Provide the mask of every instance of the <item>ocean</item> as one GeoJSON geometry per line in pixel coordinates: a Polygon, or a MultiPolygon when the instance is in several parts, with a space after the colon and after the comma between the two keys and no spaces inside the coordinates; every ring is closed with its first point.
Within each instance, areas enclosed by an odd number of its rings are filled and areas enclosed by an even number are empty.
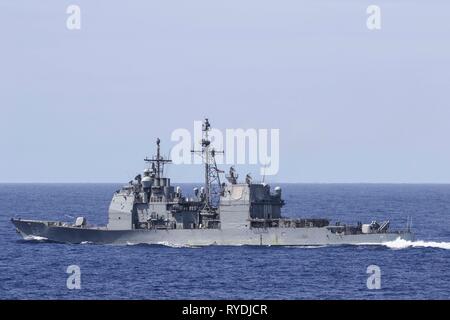
{"type": "MultiPolygon", "coordinates": [[[[73,221],[78,216],[85,216],[90,224],[107,224],[107,212],[112,193],[121,186],[116,184],[0,184],[0,299],[284,299],[450,299],[450,185],[378,184],[281,184],[286,205],[283,209],[283,216],[329,218],[332,222],[351,223],[390,220],[392,229],[405,228],[408,215],[412,220],[412,228],[417,238],[414,242],[398,241],[376,246],[270,247],[175,247],[160,245],[131,245],[123,246],[84,244],[74,245],[22,240],[10,222],[10,218],[39,219],[73,221]],[[70,290],[67,286],[67,268],[73,265],[80,267],[81,288],[70,290]],[[367,281],[371,274],[366,271],[372,265],[378,266],[380,271],[380,289],[368,289],[367,281]]],[[[193,185],[181,184],[183,190],[191,190],[193,185]]]]}

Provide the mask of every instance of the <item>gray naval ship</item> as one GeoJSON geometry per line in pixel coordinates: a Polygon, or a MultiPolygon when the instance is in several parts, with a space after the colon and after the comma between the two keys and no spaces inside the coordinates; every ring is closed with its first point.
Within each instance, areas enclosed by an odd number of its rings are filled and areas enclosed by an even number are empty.
{"type": "Polygon", "coordinates": [[[238,182],[238,175],[232,166],[225,178],[228,183],[221,182],[223,171],[219,170],[215,158],[217,152],[211,145],[209,134],[212,126],[206,118],[202,127],[201,150],[191,150],[202,156],[204,165],[204,185],[200,188],[194,188],[192,197],[185,196],[180,187],[173,187],[169,178],[164,176],[164,166],[172,162],[161,156],[159,138],[157,142],[157,154],[152,158],[144,160],[149,164],[145,172],[114,193],[110,206],[107,226],[90,226],[84,217],[78,217],[74,223],[54,221],[25,220],[13,217],[12,222],[20,234],[26,239],[44,239],[50,241],[67,243],[124,244],[158,244],[178,246],[236,245],[259,245],[306,246],[352,244],[380,244],[398,239],[413,240],[413,235],[408,227],[403,231],[389,231],[389,221],[350,225],[336,223],[332,225],[328,219],[306,218],[288,218],[281,215],[284,204],[281,187],[275,187],[272,192],[268,184],[252,182],[251,176],[247,175],[244,182],[238,182]]]}

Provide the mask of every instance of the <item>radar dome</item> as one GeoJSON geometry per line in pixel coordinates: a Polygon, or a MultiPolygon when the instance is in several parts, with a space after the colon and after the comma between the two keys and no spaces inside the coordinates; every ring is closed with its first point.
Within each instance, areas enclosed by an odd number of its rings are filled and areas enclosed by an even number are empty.
{"type": "Polygon", "coordinates": [[[143,177],[141,182],[144,189],[151,188],[152,183],[152,179],[148,176],[145,176],[143,177]]]}

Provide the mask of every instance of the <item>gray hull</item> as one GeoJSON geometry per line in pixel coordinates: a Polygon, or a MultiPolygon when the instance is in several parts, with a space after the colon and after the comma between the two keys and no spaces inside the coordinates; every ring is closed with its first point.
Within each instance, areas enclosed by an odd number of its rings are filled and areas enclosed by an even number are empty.
{"type": "Polygon", "coordinates": [[[145,230],[141,229],[133,230],[109,230],[105,228],[98,228],[63,226],[58,223],[43,221],[21,220],[11,219],[17,230],[25,239],[41,238],[51,241],[66,243],[116,244],[120,245],[129,244],[159,244],[177,246],[238,245],[251,245],[310,246],[356,244],[380,244],[398,239],[413,240],[413,234],[409,232],[398,232],[363,234],[349,234],[349,235],[333,233],[326,227],[280,228],[224,229],[197,229],[145,230]]]}

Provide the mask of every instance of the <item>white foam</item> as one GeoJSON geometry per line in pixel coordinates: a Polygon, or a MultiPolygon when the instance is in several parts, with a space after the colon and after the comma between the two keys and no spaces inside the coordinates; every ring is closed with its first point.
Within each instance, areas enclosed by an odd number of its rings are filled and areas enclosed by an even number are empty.
{"type": "Polygon", "coordinates": [[[48,240],[48,238],[34,235],[28,235],[24,237],[24,240],[31,241],[44,241],[48,240]]]}
{"type": "MultiPolygon", "coordinates": [[[[158,242],[155,244],[160,245],[175,248],[195,248],[195,246],[178,244],[174,244],[166,241],[161,241],[163,242],[158,242]]],[[[127,240],[126,245],[128,246],[143,245],[152,245],[144,242],[141,243],[129,242],[127,240]]]]}
{"type": "Polygon", "coordinates": [[[175,244],[165,241],[161,241],[163,242],[157,242],[158,245],[161,245],[174,248],[194,248],[196,247],[191,245],[185,244],[175,244]]]}
{"type": "Polygon", "coordinates": [[[297,248],[308,249],[312,249],[328,247],[328,245],[298,245],[294,246],[285,246],[288,248],[297,248]]]}
{"type": "Polygon", "coordinates": [[[411,241],[398,238],[397,240],[382,243],[382,245],[384,245],[390,248],[395,249],[403,249],[412,247],[417,248],[437,248],[449,250],[450,248],[450,242],[444,242],[424,241],[420,240],[416,241],[411,241]]]}

